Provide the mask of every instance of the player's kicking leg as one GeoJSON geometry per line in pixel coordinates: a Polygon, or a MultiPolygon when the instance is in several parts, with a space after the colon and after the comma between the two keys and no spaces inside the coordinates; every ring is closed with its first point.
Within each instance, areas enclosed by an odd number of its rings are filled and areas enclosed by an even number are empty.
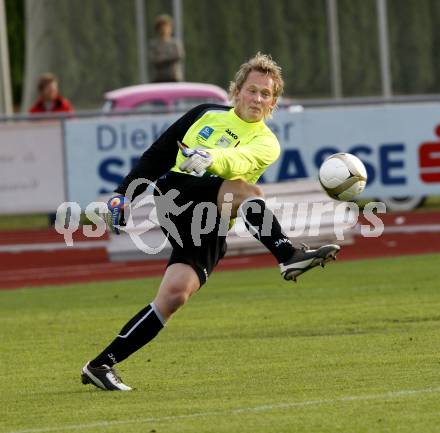
{"type": "Polygon", "coordinates": [[[81,370],[81,379],[83,384],[91,384],[103,390],[129,391],[133,389],[124,384],[113,365],[122,361],[148,343],[158,334],[172,314],[178,310],[200,286],[200,281],[198,275],[190,266],[180,263],[174,263],[167,268],[155,299],[131,319],[122,329],[119,334],[100,355],[86,364],[81,370]]]}
{"type": "Polygon", "coordinates": [[[329,244],[313,250],[304,245],[300,248],[294,248],[290,240],[283,232],[277,219],[266,206],[261,188],[239,180],[237,181],[224,181],[219,191],[218,198],[218,208],[222,207],[226,193],[232,193],[232,217],[241,216],[248,230],[254,237],[265,245],[278,261],[283,279],[296,281],[297,276],[319,265],[323,266],[328,262],[335,259],[340,249],[339,245],[329,244]]]}

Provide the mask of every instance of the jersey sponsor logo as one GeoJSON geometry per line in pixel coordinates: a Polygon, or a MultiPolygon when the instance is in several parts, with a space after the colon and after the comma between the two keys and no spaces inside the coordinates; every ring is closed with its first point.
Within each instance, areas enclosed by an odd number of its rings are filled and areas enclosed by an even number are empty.
{"type": "Polygon", "coordinates": [[[231,140],[223,135],[216,143],[217,146],[224,147],[228,147],[232,142],[231,140]]]}
{"type": "Polygon", "coordinates": [[[234,133],[229,129],[228,130],[227,128],[226,133],[229,135],[235,140],[239,139],[238,138],[238,135],[234,133]]]}
{"type": "Polygon", "coordinates": [[[205,139],[206,140],[209,138],[214,131],[215,130],[211,127],[209,126],[205,126],[199,131],[198,135],[205,139]]]}

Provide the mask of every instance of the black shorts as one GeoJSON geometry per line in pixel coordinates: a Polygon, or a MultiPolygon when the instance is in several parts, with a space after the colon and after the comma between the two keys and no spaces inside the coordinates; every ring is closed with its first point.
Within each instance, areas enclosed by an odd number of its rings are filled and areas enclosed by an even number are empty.
{"type": "Polygon", "coordinates": [[[167,267],[174,263],[182,263],[190,265],[198,275],[201,287],[204,284],[216,265],[226,252],[226,236],[219,235],[220,216],[217,207],[217,195],[223,180],[222,178],[208,176],[198,177],[174,172],[170,172],[160,178],[156,183],[155,199],[158,219],[162,229],[173,248],[167,267]],[[179,191],[171,207],[177,207],[188,206],[183,211],[170,208],[170,202],[160,199],[173,189],[179,191]],[[198,227],[212,228],[209,233],[197,233],[198,227]],[[212,208],[209,213],[202,203],[206,203],[212,208]],[[209,215],[209,222],[206,221],[209,215]]]}

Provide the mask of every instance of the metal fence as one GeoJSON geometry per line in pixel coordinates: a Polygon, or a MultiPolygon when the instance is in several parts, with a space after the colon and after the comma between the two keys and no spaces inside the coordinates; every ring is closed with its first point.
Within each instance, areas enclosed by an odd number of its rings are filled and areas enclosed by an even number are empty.
{"type": "MultiPolygon", "coordinates": [[[[174,16],[176,37],[183,40],[186,51],[185,69],[187,81],[211,82],[225,87],[241,62],[259,50],[271,53],[284,69],[287,95],[303,99],[315,99],[373,97],[392,98],[396,95],[440,94],[440,59],[438,54],[440,3],[436,0],[255,0],[211,2],[202,0],[26,0],[26,68],[22,108],[25,112],[35,96],[35,83],[39,73],[51,71],[60,76],[62,92],[73,102],[76,109],[89,109],[99,107],[104,92],[119,87],[148,81],[148,42],[153,35],[153,23],[156,15],[165,12],[174,16]]],[[[4,26],[0,23],[1,105],[10,105],[6,90],[9,86],[4,26]]]]}

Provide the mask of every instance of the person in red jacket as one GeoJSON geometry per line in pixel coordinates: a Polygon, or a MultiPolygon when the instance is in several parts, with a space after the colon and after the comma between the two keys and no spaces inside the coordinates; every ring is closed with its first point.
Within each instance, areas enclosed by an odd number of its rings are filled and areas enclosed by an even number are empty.
{"type": "MultiPolygon", "coordinates": [[[[58,85],[58,79],[53,73],[44,73],[39,77],[37,86],[39,97],[29,109],[29,113],[34,114],[64,112],[72,112],[74,111],[71,103],[60,95],[58,85]]],[[[53,227],[55,223],[56,217],[55,213],[48,214],[49,226],[53,227]]]]}
{"type": "Polygon", "coordinates": [[[39,96],[35,103],[30,107],[29,112],[32,113],[43,113],[66,112],[74,112],[73,108],[70,102],[65,98],[60,95],[58,87],[58,79],[53,73],[44,73],[39,77],[37,85],[39,96]]]}

